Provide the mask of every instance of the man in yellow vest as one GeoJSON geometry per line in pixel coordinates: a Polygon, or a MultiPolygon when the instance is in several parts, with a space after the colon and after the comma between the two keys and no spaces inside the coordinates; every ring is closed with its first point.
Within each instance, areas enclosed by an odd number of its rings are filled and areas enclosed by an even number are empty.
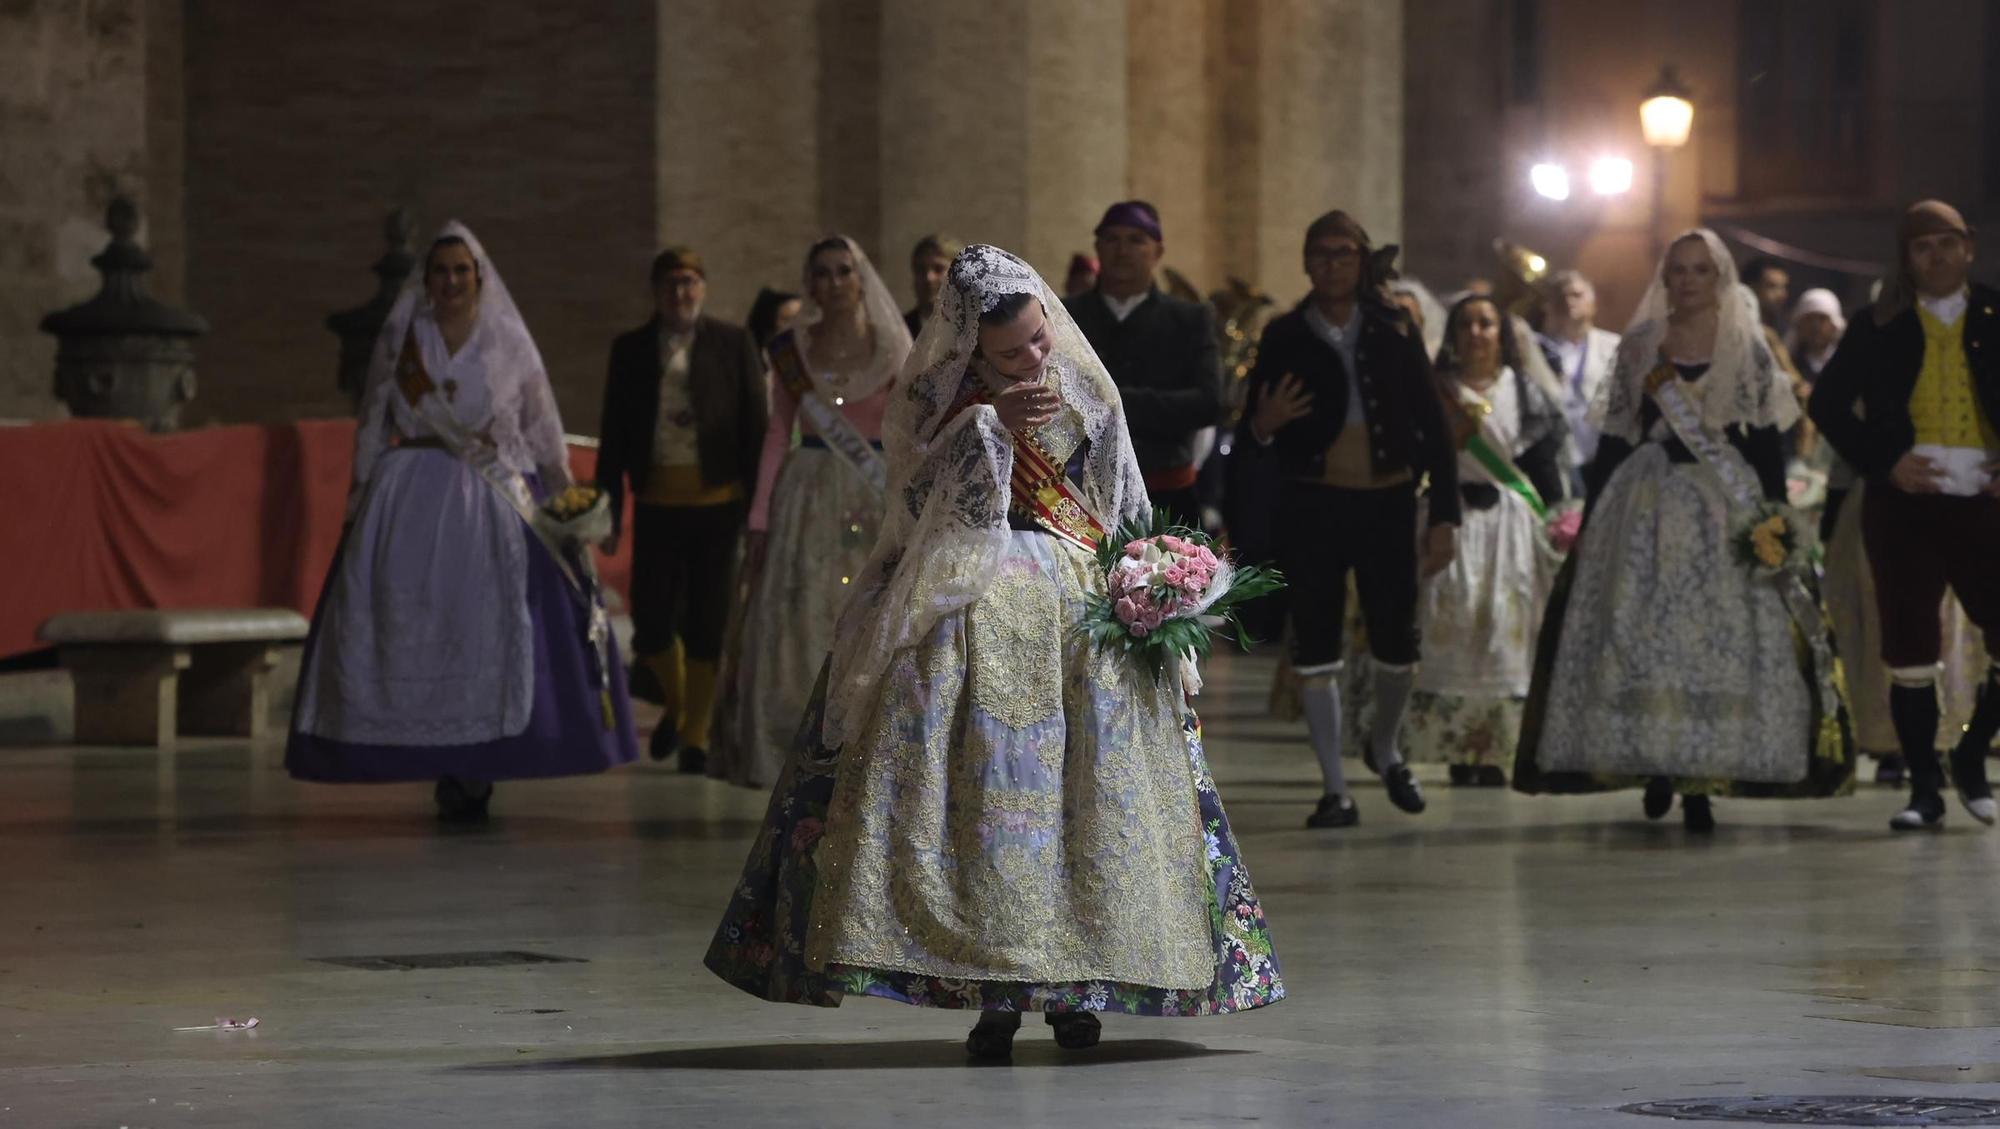
{"type": "MultiPolygon", "coordinates": [[[[1911,206],[1899,227],[1897,270],[1869,315],[1857,318],[1819,378],[1810,403],[1811,417],[1844,460],[1869,481],[1862,514],[1864,541],[1875,580],[1884,661],[1892,673],[1891,716],[1908,765],[1912,799],[1890,823],[1895,830],[1938,828],[1945,814],[1942,767],[1936,746],[1940,714],[1936,685],[1941,646],[1940,603],[1948,587],[1986,638],[1989,654],[2000,655],[2000,291],[1969,281],[1975,237],[1957,210],[1938,200],[1911,206]]],[[[1988,671],[1971,720],[1951,753],[1952,781],[1966,809],[1985,825],[1996,823],[1996,805],[1986,772],[1986,755],[2000,729],[2000,665],[1988,671]]]]}

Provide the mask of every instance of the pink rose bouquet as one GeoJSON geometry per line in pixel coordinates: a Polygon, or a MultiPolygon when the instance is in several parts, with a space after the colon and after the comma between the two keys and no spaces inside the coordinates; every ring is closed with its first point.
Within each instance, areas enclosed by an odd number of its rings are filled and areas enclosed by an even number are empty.
{"type": "Polygon", "coordinates": [[[1097,558],[1106,578],[1103,594],[1093,595],[1082,629],[1097,646],[1119,649],[1146,663],[1159,677],[1170,655],[1193,659],[1210,654],[1212,630],[1225,627],[1234,629],[1239,645],[1248,648],[1250,641],[1236,614],[1241,604],[1283,587],[1282,577],[1273,569],[1238,565],[1216,550],[1211,539],[1199,531],[1149,522],[1130,522],[1100,546],[1097,558]]]}

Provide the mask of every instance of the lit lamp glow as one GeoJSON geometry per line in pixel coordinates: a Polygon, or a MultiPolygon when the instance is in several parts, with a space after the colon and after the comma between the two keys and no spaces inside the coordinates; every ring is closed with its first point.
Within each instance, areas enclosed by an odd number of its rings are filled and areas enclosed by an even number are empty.
{"type": "Polygon", "coordinates": [[[1588,180],[1593,192],[1601,196],[1617,196],[1630,191],[1634,182],[1634,166],[1630,160],[1617,157],[1603,157],[1596,160],[1589,169],[1588,180]]]}
{"type": "Polygon", "coordinates": [[[1570,186],[1568,173],[1562,166],[1551,163],[1541,163],[1533,166],[1530,171],[1530,182],[1536,193],[1545,198],[1554,201],[1564,201],[1570,196],[1570,186]]]}
{"type": "Polygon", "coordinates": [[[1694,113],[1690,90],[1680,80],[1675,68],[1670,65],[1663,67],[1660,77],[1649,90],[1640,108],[1641,122],[1646,144],[1657,149],[1674,149],[1684,146],[1689,139],[1694,113]]]}

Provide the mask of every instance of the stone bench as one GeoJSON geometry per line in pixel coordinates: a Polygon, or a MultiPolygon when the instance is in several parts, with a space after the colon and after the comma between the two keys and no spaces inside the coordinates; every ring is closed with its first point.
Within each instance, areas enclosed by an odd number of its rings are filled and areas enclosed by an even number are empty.
{"type": "Polygon", "coordinates": [[[38,633],[41,640],[58,645],[61,664],[71,673],[75,687],[75,740],[78,744],[172,746],[178,733],[259,738],[266,732],[270,707],[270,679],[282,647],[304,639],[310,627],[306,619],[288,608],[93,611],[61,614],[45,622],[38,633]]]}

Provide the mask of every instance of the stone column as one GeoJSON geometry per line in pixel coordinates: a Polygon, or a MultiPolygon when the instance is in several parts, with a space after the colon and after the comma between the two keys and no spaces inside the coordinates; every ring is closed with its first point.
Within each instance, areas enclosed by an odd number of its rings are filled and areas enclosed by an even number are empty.
{"type": "Polygon", "coordinates": [[[1057,286],[1070,253],[1088,247],[1094,223],[1107,203],[1127,196],[1126,6],[1123,2],[1077,5],[1061,0],[1029,0],[1001,5],[944,5],[915,0],[884,0],[882,8],[881,136],[882,238],[889,246],[905,245],[924,232],[937,231],[971,242],[990,242],[1021,254],[1057,286]]]}
{"type": "Polygon", "coordinates": [[[1403,175],[1403,0],[1267,0],[1255,7],[1230,5],[1219,36],[1218,182],[1224,206],[1219,224],[1223,269],[1269,291],[1284,306],[1306,288],[1299,252],[1304,228],[1316,216],[1337,206],[1357,216],[1378,243],[1398,242],[1401,236],[1403,175]]]}
{"type": "Polygon", "coordinates": [[[740,322],[761,285],[797,290],[804,251],[822,233],[820,170],[821,97],[820,6],[817,0],[771,0],[751,8],[694,0],[659,0],[655,187],[658,242],[696,246],[710,263],[709,306],[717,317],[740,322]]]}
{"type": "Polygon", "coordinates": [[[1231,204],[1222,187],[1225,160],[1220,141],[1226,125],[1218,83],[1229,21],[1236,17],[1222,0],[1128,0],[1129,196],[1152,201],[1160,210],[1166,237],[1164,264],[1189,278],[1205,294],[1224,285],[1223,213],[1231,204]]]}

